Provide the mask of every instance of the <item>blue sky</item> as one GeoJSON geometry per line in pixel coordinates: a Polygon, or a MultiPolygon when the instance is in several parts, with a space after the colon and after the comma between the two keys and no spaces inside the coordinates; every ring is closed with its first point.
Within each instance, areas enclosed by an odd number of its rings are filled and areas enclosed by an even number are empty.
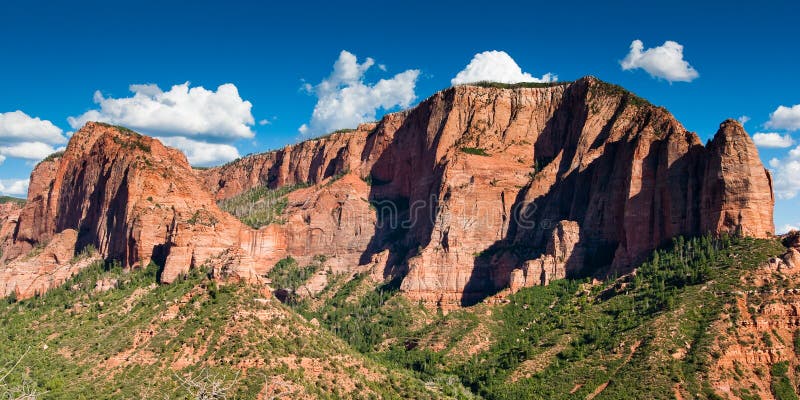
{"type": "MultiPolygon", "coordinates": [[[[319,100],[332,92],[334,101],[341,92],[322,87],[323,79],[341,89],[331,72],[344,49],[357,57],[356,69],[370,56],[375,63],[354,79],[366,104],[366,115],[394,110],[414,104],[446,86],[479,53],[492,50],[505,51],[526,72],[537,78],[551,72],[566,81],[590,74],[621,85],[670,110],[689,129],[697,132],[704,141],[712,136],[723,119],[748,116],[747,131],[777,133],[763,142],[786,147],[759,148],[763,161],[781,175],[782,198],[776,204],[776,226],[800,225],[799,196],[788,198],[800,188],[800,148],[800,136],[791,107],[800,103],[800,84],[796,70],[800,59],[799,2],[727,2],[720,4],[674,1],[664,5],[644,5],[640,2],[482,2],[471,5],[460,2],[409,1],[401,2],[287,2],[278,6],[267,2],[143,1],[121,4],[105,1],[6,1],[0,2],[0,113],[23,112],[27,117],[50,121],[66,135],[74,129],[67,118],[91,117],[90,110],[128,106],[121,99],[131,98],[130,84],[155,84],[164,92],[189,81],[189,88],[203,87],[210,93],[195,93],[200,98],[218,93],[219,85],[232,84],[238,95],[211,97],[209,107],[231,104],[237,111],[197,128],[191,125],[175,127],[184,136],[167,138],[172,145],[185,148],[209,144],[193,156],[207,164],[233,156],[265,151],[295,141],[343,121],[311,117],[319,100]],[[644,69],[623,70],[620,64],[637,38],[647,50],[673,40],[683,46],[683,59],[700,74],[689,83],[654,77],[644,69]],[[779,106],[787,107],[780,121],[768,122],[779,106]],[[374,83],[387,79],[387,91],[374,89],[374,83]],[[409,70],[404,80],[410,87],[392,79],[409,70]],[[304,136],[297,130],[305,124],[311,130],[304,136]]],[[[13,193],[28,176],[42,149],[20,148],[20,138],[3,140],[0,126],[0,185],[0,192],[13,193]]],[[[144,125],[156,135],[170,129],[152,120],[144,125]]],[[[153,93],[153,86],[142,86],[142,95],[153,93]]],[[[49,139],[48,146],[58,148],[58,138],[49,139]]]]}

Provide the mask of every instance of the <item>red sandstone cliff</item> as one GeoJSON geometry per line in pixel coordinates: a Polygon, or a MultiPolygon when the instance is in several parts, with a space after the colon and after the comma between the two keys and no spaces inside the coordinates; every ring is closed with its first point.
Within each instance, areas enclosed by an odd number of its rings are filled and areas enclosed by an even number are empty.
{"type": "Polygon", "coordinates": [[[744,130],[741,124],[734,120],[728,120],[722,123],[718,132],[708,146],[708,157],[703,186],[704,192],[701,201],[701,231],[732,231],[741,230],[742,235],[762,237],[774,233],[773,218],[773,199],[771,176],[761,163],[754,143],[744,130]]]}
{"type": "Polygon", "coordinates": [[[328,263],[343,271],[379,267],[385,275],[405,274],[401,288],[408,297],[441,304],[469,304],[504,287],[547,283],[568,273],[601,275],[610,269],[625,270],[673,236],[732,231],[762,237],[773,232],[771,182],[749,137],[737,122],[727,120],[707,148],[667,112],[615,86],[590,78],[545,87],[502,89],[462,85],[439,92],[411,110],[388,115],[379,122],[242,159],[207,171],[191,171],[183,156],[148,138],[135,136],[153,150],[148,154],[116,142],[131,140],[120,133],[98,134],[111,128],[92,123],[75,135],[62,159],[40,164],[33,173],[28,203],[22,211],[8,260],[22,255],[66,229],[77,230],[77,247],[92,242],[105,257],[117,257],[128,265],[163,259],[167,278],[209,259],[238,261],[234,272],[264,273],[280,257],[330,256],[328,263]],[[232,197],[256,186],[278,187],[302,182],[316,185],[291,194],[283,218],[287,223],[249,230],[216,207],[213,200],[232,197]],[[341,180],[330,178],[348,172],[341,180]]]}
{"type": "Polygon", "coordinates": [[[361,164],[361,156],[366,144],[366,137],[374,129],[376,124],[362,124],[356,130],[333,133],[322,138],[309,140],[296,145],[290,145],[280,150],[248,156],[223,166],[196,172],[211,189],[217,199],[224,199],[234,196],[254,187],[266,185],[277,187],[302,183],[318,183],[327,178],[345,171],[356,170],[361,164]]]}
{"type": "Polygon", "coordinates": [[[76,270],[71,259],[88,246],[94,247],[101,258],[119,260],[125,267],[143,266],[153,260],[163,267],[161,280],[168,283],[191,267],[213,262],[223,254],[235,253],[233,269],[245,277],[258,265],[274,262],[283,257],[270,230],[253,231],[228,214],[219,210],[212,196],[195,177],[184,155],[176,150],[165,147],[157,140],[126,130],[102,124],[90,123],[74,134],[62,157],[40,163],[31,175],[28,202],[20,212],[12,240],[5,243],[3,252],[4,264],[0,270],[0,295],[16,292],[17,296],[26,297],[59,284],[76,270]],[[44,274],[56,278],[40,279],[44,274]]]}
{"type": "MultiPolygon", "coordinates": [[[[0,249],[3,249],[4,244],[13,240],[14,231],[16,230],[16,226],[22,206],[18,203],[14,202],[9,202],[5,203],[0,203],[0,249]]],[[[0,254],[0,259],[1,261],[4,255],[0,254]]]]}
{"type": "MultiPolygon", "coordinates": [[[[607,266],[623,271],[676,235],[733,232],[762,237],[773,233],[771,180],[747,134],[736,121],[725,121],[707,148],[664,109],[656,107],[618,87],[588,77],[575,82],[547,87],[506,89],[460,86],[437,93],[410,111],[389,115],[376,125],[364,125],[358,131],[312,140],[271,153],[251,157],[201,173],[219,197],[229,197],[256,185],[278,185],[300,181],[312,183],[346,169],[372,181],[368,196],[375,204],[394,203],[399,221],[407,223],[387,240],[372,240],[366,254],[388,249],[398,264],[389,270],[407,274],[402,287],[407,295],[434,303],[468,303],[509,285],[513,270],[529,270],[534,260],[553,260],[547,245],[554,227],[566,225],[577,231],[568,236],[580,251],[579,262],[571,261],[571,251],[549,264],[555,278],[566,275],[568,264],[573,273],[603,274],[607,266]]],[[[375,236],[389,236],[379,228],[375,236]]]]}

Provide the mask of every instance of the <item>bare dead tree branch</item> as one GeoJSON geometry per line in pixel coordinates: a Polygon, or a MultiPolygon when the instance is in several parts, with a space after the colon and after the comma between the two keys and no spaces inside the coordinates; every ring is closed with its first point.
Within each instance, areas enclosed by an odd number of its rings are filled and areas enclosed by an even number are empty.
{"type": "Polygon", "coordinates": [[[208,369],[204,369],[197,373],[184,377],[176,373],[174,376],[182,388],[189,393],[192,399],[199,400],[223,400],[227,399],[230,393],[235,386],[238,380],[238,372],[232,380],[227,380],[223,377],[217,374],[211,374],[208,369]]]}
{"type": "Polygon", "coordinates": [[[38,400],[45,392],[40,392],[35,382],[31,380],[28,376],[24,376],[21,383],[12,386],[5,381],[15,369],[19,366],[23,359],[29,352],[30,348],[29,347],[16,361],[15,363],[4,371],[0,370],[0,394],[0,399],[13,400],[38,400]]]}

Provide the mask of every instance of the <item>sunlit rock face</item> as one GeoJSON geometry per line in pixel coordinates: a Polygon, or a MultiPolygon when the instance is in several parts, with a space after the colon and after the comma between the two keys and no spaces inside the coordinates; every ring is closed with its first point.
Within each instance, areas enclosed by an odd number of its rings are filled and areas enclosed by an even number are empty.
{"type": "Polygon", "coordinates": [[[131,268],[153,260],[163,266],[162,281],[169,282],[191,268],[207,264],[238,278],[258,280],[278,259],[290,255],[306,263],[316,256],[326,256],[326,265],[337,272],[369,271],[379,277],[402,277],[401,291],[411,299],[444,306],[469,305],[502,289],[544,284],[569,275],[599,275],[626,271],[675,236],[730,232],[761,238],[773,234],[771,177],[761,164],[752,141],[736,121],[725,121],[707,147],[663,108],[656,107],[618,87],[589,77],[570,83],[503,88],[462,85],[436,93],[411,110],[390,114],[379,121],[205,170],[192,170],[183,155],[150,138],[92,122],[74,135],[63,157],[39,164],[32,175],[29,198],[4,245],[5,269],[14,268],[16,260],[68,228],[77,231],[75,250],[92,243],[103,257],[118,259],[131,268]],[[299,184],[309,186],[289,194],[279,222],[253,230],[218,208],[215,201],[235,197],[257,186],[275,188],[299,184]]]}

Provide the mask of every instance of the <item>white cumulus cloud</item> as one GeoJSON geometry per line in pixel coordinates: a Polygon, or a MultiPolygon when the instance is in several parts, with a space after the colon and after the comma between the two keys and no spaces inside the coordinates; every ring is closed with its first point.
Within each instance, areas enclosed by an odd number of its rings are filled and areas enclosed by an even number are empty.
{"type": "Polygon", "coordinates": [[[185,153],[190,164],[201,166],[209,166],[216,165],[236,159],[240,156],[238,150],[234,146],[227,144],[210,143],[202,141],[198,141],[183,137],[158,137],[165,145],[176,148],[185,153]]]}
{"type": "Polygon", "coordinates": [[[552,82],[557,81],[557,76],[548,72],[540,78],[535,77],[531,74],[523,71],[510,55],[503,51],[486,51],[481,53],[475,54],[469,64],[450,81],[452,85],[487,81],[505,83],[532,82],[552,82]]]}
{"type": "Polygon", "coordinates": [[[21,111],[17,110],[12,112],[0,113],[0,165],[4,162],[7,157],[19,158],[38,161],[57,150],[54,146],[65,144],[67,140],[62,130],[47,120],[43,120],[37,117],[32,117],[21,111]]]}
{"type": "Polygon", "coordinates": [[[303,88],[318,99],[308,124],[304,124],[298,129],[302,135],[315,135],[343,128],[353,128],[362,122],[375,120],[378,109],[388,110],[397,107],[408,107],[416,98],[415,87],[420,71],[415,69],[407,70],[387,79],[380,79],[377,83],[371,84],[365,82],[365,73],[376,63],[371,57],[360,63],[354,54],[343,50],[334,64],[332,73],[316,85],[304,84],[303,88]]]}
{"type": "Polygon", "coordinates": [[[770,120],[764,125],[768,128],[789,130],[790,131],[800,130],[800,104],[791,107],[779,106],[774,112],[770,114],[770,120]]]}
{"type": "Polygon", "coordinates": [[[6,146],[0,146],[0,154],[10,157],[20,158],[30,160],[40,160],[57,151],[55,148],[45,143],[39,142],[22,142],[6,146]]]}
{"type": "Polygon", "coordinates": [[[103,96],[98,90],[94,96],[94,101],[99,107],[78,116],[68,118],[68,122],[76,130],[89,121],[99,121],[127,127],[143,133],[157,137],[167,145],[177,148],[185,153],[192,165],[210,165],[231,160],[239,157],[239,152],[233,144],[237,140],[254,138],[255,134],[252,128],[256,123],[251,111],[253,103],[242,99],[236,86],[230,83],[222,84],[215,90],[210,90],[200,86],[192,87],[187,83],[172,86],[167,92],[154,84],[135,84],[128,86],[133,96],[116,98],[103,96]]]}
{"type": "Polygon", "coordinates": [[[13,112],[0,113],[0,141],[7,142],[29,142],[33,141],[51,144],[62,144],[68,140],[63,135],[62,130],[47,120],[43,120],[38,117],[34,118],[21,111],[18,110],[13,112]]]}
{"type": "Polygon", "coordinates": [[[663,45],[645,50],[642,40],[634,40],[630,46],[630,51],[626,57],[620,62],[623,70],[642,69],[652,76],[657,78],[661,78],[671,82],[690,82],[700,76],[699,74],[683,57],[683,46],[677,42],[671,41],[666,41],[663,45]]]}
{"type": "Polygon", "coordinates": [[[795,197],[800,189],[800,146],[797,146],[788,152],[786,156],[780,159],[774,158],[770,160],[769,165],[772,169],[775,195],[780,199],[790,199],[795,197]]]}
{"type": "Polygon", "coordinates": [[[746,115],[743,115],[737,118],[737,120],[743,125],[750,121],[751,119],[750,117],[746,115]]]}
{"type": "Polygon", "coordinates": [[[23,196],[27,195],[28,187],[29,183],[29,179],[5,179],[0,181],[0,194],[14,196],[23,196]]]}
{"type": "Polygon", "coordinates": [[[771,132],[767,133],[762,133],[760,132],[753,135],[753,140],[756,145],[760,147],[769,148],[786,148],[791,147],[794,143],[794,141],[790,134],[781,135],[778,133],[771,132]]]}
{"type": "Polygon", "coordinates": [[[251,129],[255,122],[251,112],[252,104],[241,98],[235,85],[228,83],[219,86],[216,91],[206,89],[201,86],[191,88],[188,82],[180,85],[175,85],[168,91],[164,92],[155,84],[130,85],[129,90],[135,94],[131,97],[115,98],[106,98],[98,90],[94,96],[94,102],[99,105],[99,109],[93,109],[79,116],[67,118],[73,128],[77,129],[89,121],[97,121],[120,125],[151,135],[192,137],[226,139],[248,139],[254,137],[254,133],[251,129]]]}

